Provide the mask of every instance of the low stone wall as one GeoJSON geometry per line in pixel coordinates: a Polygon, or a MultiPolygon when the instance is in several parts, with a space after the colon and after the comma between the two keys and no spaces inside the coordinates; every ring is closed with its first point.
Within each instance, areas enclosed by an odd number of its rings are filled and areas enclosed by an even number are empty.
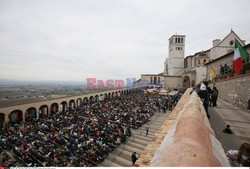
{"type": "Polygon", "coordinates": [[[145,150],[141,155],[137,162],[137,166],[152,166],[156,167],[171,166],[181,167],[182,166],[190,167],[195,166],[203,167],[208,166],[223,166],[225,167],[230,166],[221,144],[216,138],[207,118],[204,108],[198,96],[195,92],[191,95],[189,94],[192,89],[188,89],[184,94],[179,102],[175,108],[171,113],[161,128],[156,135],[153,142],[150,143],[145,150]]]}
{"type": "Polygon", "coordinates": [[[250,74],[246,74],[246,75],[237,76],[233,78],[221,80],[216,82],[215,85],[218,88],[219,92],[219,97],[228,102],[244,110],[246,110],[248,106],[248,101],[250,98],[250,74]]]}

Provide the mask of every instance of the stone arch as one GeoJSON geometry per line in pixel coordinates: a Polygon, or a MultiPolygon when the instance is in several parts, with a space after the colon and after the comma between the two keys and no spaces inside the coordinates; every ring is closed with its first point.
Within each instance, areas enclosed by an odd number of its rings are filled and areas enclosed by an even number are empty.
{"type": "Polygon", "coordinates": [[[41,107],[40,105],[39,112],[39,118],[42,118],[48,115],[48,110],[49,110],[47,105],[42,105],[41,107]]]}
{"type": "Polygon", "coordinates": [[[0,113],[0,128],[1,128],[5,125],[3,124],[7,122],[5,120],[6,118],[6,114],[2,113],[0,113]]]}
{"type": "Polygon", "coordinates": [[[157,82],[157,77],[155,75],[154,79],[154,83],[152,84],[156,84],[157,82]]]}
{"type": "Polygon", "coordinates": [[[60,106],[59,111],[66,111],[67,109],[67,101],[62,101],[64,102],[61,102],[60,106]]]}
{"type": "Polygon", "coordinates": [[[97,95],[95,95],[94,100],[94,102],[99,102],[99,96],[97,95]]]}
{"type": "Polygon", "coordinates": [[[190,80],[189,76],[184,76],[183,81],[183,88],[185,89],[189,88],[191,84],[189,83],[191,83],[190,80]]]}
{"type": "Polygon", "coordinates": [[[83,105],[84,105],[88,104],[89,100],[87,97],[84,97],[83,101],[83,105]]]}
{"type": "Polygon", "coordinates": [[[73,108],[74,110],[76,106],[75,105],[75,100],[73,99],[69,101],[69,107],[72,111],[73,108]]]}
{"type": "Polygon", "coordinates": [[[79,107],[82,105],[82,99],[80,98],[79,97],[76,101],[76,106],[79,107]]]}
{"type": "Polygon", "coordinates": [[[23,120],[23,112],[20,110],[13,110],[9,115],[9,122],[13,124],[22,122],[23,120]]]}
{"type": "Polygon", "coordinates": [[[51,114],[55,113],[59,111],[59,107],[58,103],[53,103],[52,105],[51,103],[50,112],[51,114]]]}
{"type": "Polygon", "coordinates": [[[90,96],[89,101],[91,104],[94,102],[94,97],[92,96],[90,96]]]}
{"type": "Polygon", "coordinates": [[[33,120],[31,119],[37,118],[37,111],[35,107],[31,107],[27,109],[25,113],[25,121],[28,121],[26,122],[31,121],[33,120]]]}

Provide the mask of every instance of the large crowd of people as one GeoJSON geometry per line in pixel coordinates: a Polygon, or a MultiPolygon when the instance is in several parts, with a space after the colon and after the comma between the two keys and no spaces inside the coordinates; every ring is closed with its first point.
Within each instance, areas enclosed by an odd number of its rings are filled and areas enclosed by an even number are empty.
{"type": "Polygon", "coordinates": [[[177,103],[181,96],[179,93],[174,96],[147,94],[140,92],[134,92],[118,97],[110,98],[103,101],[92,103],[88,103],[75,109],[61,112],[57,112],[45,117],[38,119],[34,118],[29,121],[18,124],[6,124],[4,128],[0,129],[0,147],[1,153],[0,158],[2,165],[7,167],[14,166],[44,166],[67,167],[73,166],[76,167],[95,166],[102,161],[119,145],[132,135],[131,128],[137,128],[148,122],[155,112],[161,110],[165,112],[172,109],[177,103]]]}

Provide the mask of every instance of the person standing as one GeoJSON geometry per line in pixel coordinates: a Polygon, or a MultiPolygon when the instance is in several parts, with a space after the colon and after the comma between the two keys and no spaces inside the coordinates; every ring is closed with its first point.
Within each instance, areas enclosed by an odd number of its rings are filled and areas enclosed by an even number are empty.
{"type": "Polygon", "coordinates": [[[146,137],[148,134],[150,126],[148,122],[145,126],[146,132],[146,137]]]}
{"type": "Polygon", "coordinates": [[[218,96],[219,93],[217,88],[215,87],[213,87],[212,99],[213,105],[211,106],[217,106],[217,102],[218,96]]]}
{"type": "Polygon", "coordinates": [[[158,107],[159,113],[160,111],[160,104],[158,100],[156,103],[156,106],[158,107]]]}
{"type": "Polygon", "coordinates": [[[212,94],[214,91],[209,87],[207,87],[208,95],[208,99],[209,97],[208,102],[209,106],[212,106],[213,103],[212,94]]]}
{"type": "Polygon", "coordinates": [[[166,113],[166,106],[164,104],[163,108],[163,112],[166,113]]]}
{"type": "Polygon", "coordinates": [[[134,166],[136,161],[137,161],[138,157],[137,159],[137,156],[135,151],[134,154],[133,152],[131,156],[132,166],[134,166]]]}
{"type": "Polygon", "coordinates": [[[201,83],[200,90],[198,92],[199,97],[200,97],[203,102],[203,105],[206,112],[208,118],[210,118],[210,116],[208,112],[209,99],[209,95],[207,89],[208,83],[205,81],[202,85],[201,83]]]}

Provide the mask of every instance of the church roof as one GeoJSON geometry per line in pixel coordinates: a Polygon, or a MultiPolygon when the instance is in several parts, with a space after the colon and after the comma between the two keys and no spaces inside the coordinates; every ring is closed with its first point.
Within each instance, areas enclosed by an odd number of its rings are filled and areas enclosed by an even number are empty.
{"type": "Polygon", "coordinates": [[[141,74],[141,76],[158,76],[171,77],[183,77],[180,75],[181,76],[177,75],[165,75],[162,73],[158,73],[160,74],[141,74]]]}
{"type": "Polygon", "coordinates": [[[172,35],[169,39],[169,41],[172,37],[177,36],[181,37],[185,37],[187,35],[179,35],[175,34],[177,35],[172,35]]]}
{"type": "MultiPolygon", "coordinates": [[[[216,46],[215,47],[219,46],[232,32],[238,40],[239,39],[243,44],[243,40],[239,38],[239,36],[231,29],[230,33],[222,39],[218,45],[216,46]]],[[[185,57],[185,59],[189,57],[193,57],[200,54],[201,53],[209,52],[212,48],[215,48],[213,47],[210,48],[210,49],[203,51],[198,52],[193,55],[188,55],[190,56],[185,57]]]]}
{"type": "Polygon", "coordinates": [[[200,54],[204,53],[206,55],[205,53],[210,51],[210,49],[207,50],[198,52],[193,55],[188,55],[190,56],[185,57],[185,59],[189,57],[193,57],[197,55],[198,55],[202,56],[200,54]]]}
{"type": "MultiPolygon", "coordinates": [[[[231,29],[230,33],[220,41],[220,43],[216,46],[219,46],[232,32],[236,37],[238,39],[243,43],[243,40],[239,38],[239,36],[231,29]]],[[[212,48],[213,48],[213,47],[212,46],[212,48]]]]}

